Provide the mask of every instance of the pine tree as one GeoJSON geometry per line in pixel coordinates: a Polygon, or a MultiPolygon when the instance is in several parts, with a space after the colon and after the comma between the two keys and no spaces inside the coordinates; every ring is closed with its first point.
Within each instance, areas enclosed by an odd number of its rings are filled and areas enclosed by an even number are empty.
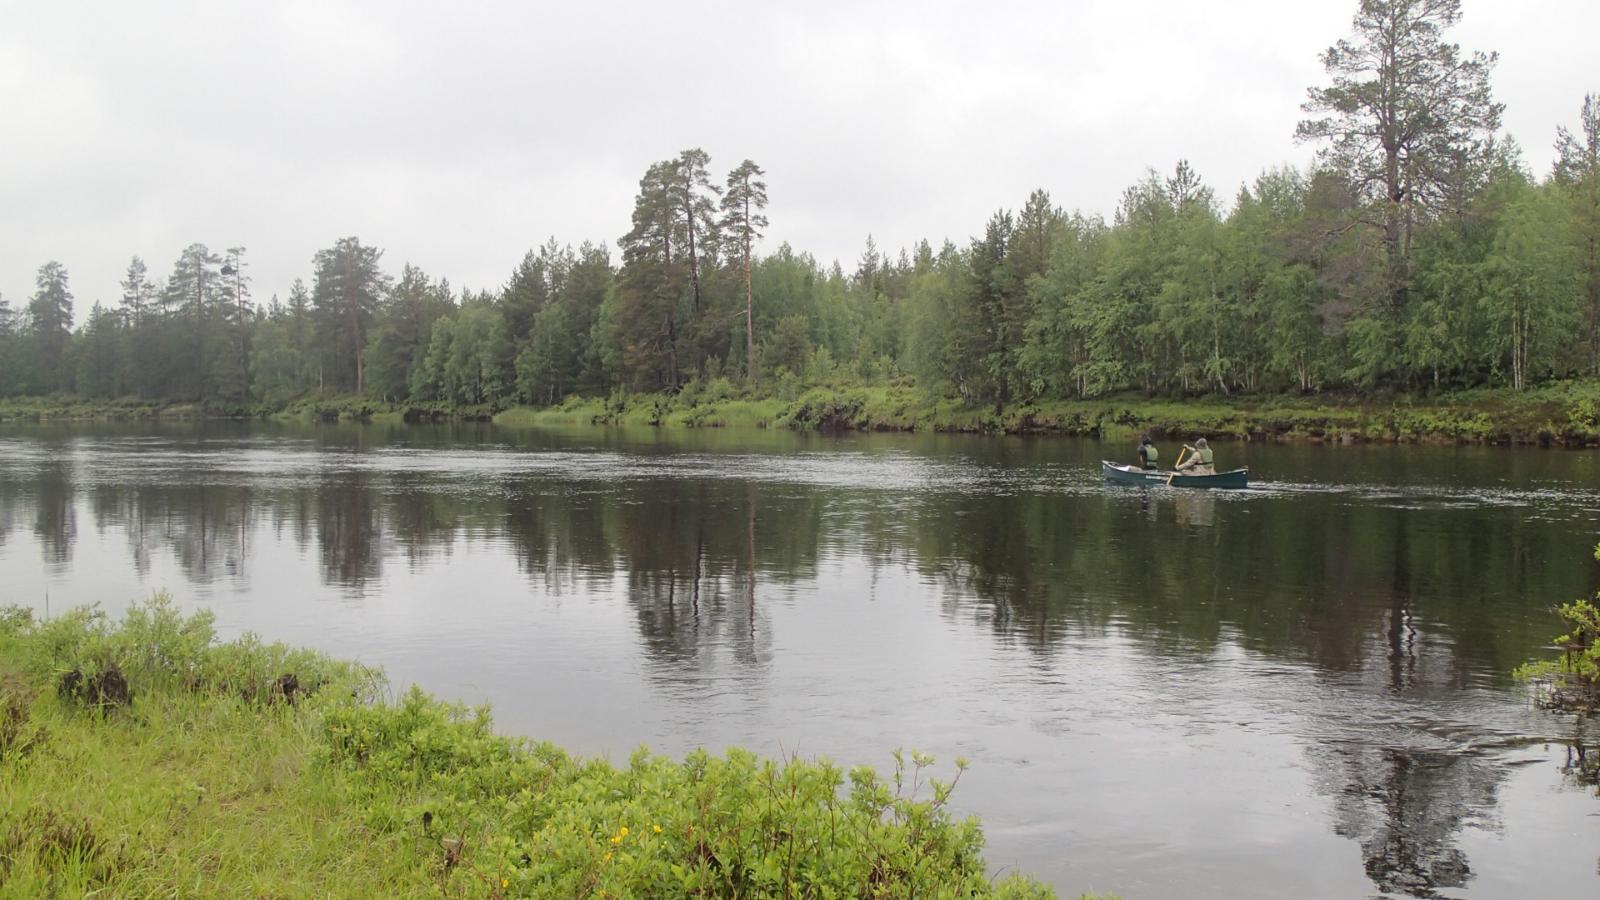
{"type": "Polygon", "coordinates": [[[759,240],[769,221],[762,213],[768,202],[765,183],[759,179],[766,173],[752,161],[747,159],[727,175],[726,190],[722,199],[723,218],[721,224],[724,234],[736,243],[743,272],[745,295],[746,351],[746,377],[752,384],[756,381],[754,322],[752,277],[752,252],[755,241],[759,240]]]}
{"type": "Polygon", "coordinates": [[[194,399],[206,399],[213,388],[212,362],[216,354],[212,345],[218,306],[222,301],[220,258],[203,244],[195,243],[183,250],[169,278],[163,298],[164,313],[187,324],[189,345],[181,355],[166,362],[173,370],[172,376],[166,380],[194,399]]]}
{"type": "Polygon", "coordinates": [[[130,325],[136,327],[143,324],[152,301],[153,288],[149,282],[146,264],[139,256],[133,256],[121,285],[123,291],[121,301],[130,325]]]}
{"type": "Polygon", "coordinates": [[[379,267],[382,251],[373,247],[363,246],[355,236],[338,239],[333,247],[319,251],[314,255],[315,277],[311,299],[329,355],[341,368],[340,387],[362,393],[365,389],[365,371],[364,358],[368,330],[388,280],[379,267]]]}
{"type": "Polygon", "coordinates": [[[703,256],[710,256],[715,244],[714,197],[719,190],[709,182],[708,169],[710,158],[702,149],[692,148],[682,152],[672,168],[671,195],[676,215],[687,238],[686,254],[693,297],[693,313],[698,316],[701,310],[701,265],[703,256]]]}
{"type": "Polygon", "coordinates": [[[622,239],[623,265],[610,315],[605,316],[607,351],[616,361],[618,381],[633,386],[674,390],[680,385],[679,347],[679,300],[683,292],[687,253],[674,251],[688,244],[678,213],[677,165],[674,160],[651,165],[641,180],[632,218],[633,227],[622,239]]]}
{"type": "Polygon", "coordinates": [[[1591,372],[1600,374],[1600,95],[1587,94],[1580,115],[1580,129],[1575,135],[1563,127],[1558,128],[1557,157],[1553,173],[1554,181],[1568,196],[1575,242],[1581,265],[1591,372]]]}
{"type": "Polygon", "coordinates": [[[1340,40],[1321,55],[1324,67],[1333,80],[1328,87],[1311,88],[1303,110],[1319,117],[1300,122],[1296,138],[1328,144],[1318,155],[1323,164],[1343,174],[1370,205],[1356,220],[1379,228],[1387,266],[1384,288],[1389,306],[1397,313],[1405,304],[1408,275],[1406,262],[1417,222],[1447,208],[1458,208],[1472,186],[1492,134],[1498,128],[1503,105],[1493,101],[1488,79],[1497,55],[1477,53],[1465,57],[1442,34],[1461,18],[1460,0],[1361,0],[1353,22],[1354,40],[1340,40]]]}
{"type": "Polygon", "coordinates": [[[71,388],[72,374],[66,367],[66,351],[73,319],[73,298],[68,286],[68,273],[61,263],[52,260],[40,267],[36,279],[36,292],[29,305],[30,324],[37,348],[38,363],[42,381],[48,390],[66,390],[71,388]]]}
{"type": "Polygon", "coordinates": [[[253,315],[249,284],[252,279],[244,271],[248,264],[243,259],[245,247],[232,247],[227,250],[219,273],[222,277],[225,295],[219,309],[225,327],[233,332],[231,360],[226,360],[219,364],[218,371],[228,373],[218,381],[225,383],[219,393],[241,403],[248,399],[250,391],[249,338],[253,315]]]}

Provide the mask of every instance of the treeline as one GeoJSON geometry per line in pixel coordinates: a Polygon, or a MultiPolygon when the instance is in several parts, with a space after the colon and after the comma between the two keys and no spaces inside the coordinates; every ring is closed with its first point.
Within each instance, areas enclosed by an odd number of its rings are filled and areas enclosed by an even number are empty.
{"type": "Polygon", "coordinates": [[[1272,168],[1224,201],[1186,162],[1128,187],[1112,219],[1063,210],[1041,189],[1015,211],[1000,209],[966,245],[921,243],[891,256],[871,241],[849,271],[784,245],[759,255],[767,199],[762,169],[749,159],[718,179],[698,148],[648,167],[617,260],[606,243],[546,244],[526,254],[499,291],[462,291],[410,265],[386,273],[379,250],[350,236],[315,254],[309,279],[261,306],[252,294],[243,247],[216,254],[200,243],[183,250],[164,283],[133,258],[116,308],[95,304],[76,330],[66,267],[46,262],[24,309],[0,301],[0,395],[62,393],[233,404],[278,403],[312,392],[352,392],[397,402],[553,404],[574,393],[666,391],[723,377],[781,397],[809,384],[905,381],[978,405],[1133,390],[1165,394],[1526,386],[1600,371],[1600,96],[1585,97],[1576,133],[1558,128],[1554,168],[1540,177],[1527,169],[1513,140],[1496,136],[1501,110],[1487,91],[1493,56],[1464,56],[1441,36],[1461,15],[1453,0],[1362,0],[1352,36],[1323,54],[1331,83],[1311,89],[1298,136],[1321,147],[1313,169],[1272,168]]]}

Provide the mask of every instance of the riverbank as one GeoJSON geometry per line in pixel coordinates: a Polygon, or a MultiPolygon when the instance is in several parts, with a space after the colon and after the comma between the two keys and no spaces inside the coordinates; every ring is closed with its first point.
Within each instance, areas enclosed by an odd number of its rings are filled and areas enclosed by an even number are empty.
{"type": "Polygon", "coordinates": [[[1427,398],[1401,397],[1385,400],[1355,397],[1256,397],[1167,400],[1133,396],[1035,402],[994,409],[976,409],[908,387],[816,388],[790,401],[695,394],[618,396],[607,399],[572,398],[557,408],[537,409],[519,407],[496,414],[496,423],[554,425],[592,424],[676,427],[782,427],[802,429],[1068,435],[1123,440],[1147,431],[1159,439],[1209,438],[1288,441],[1383,442],[1419,441],[1587,446],[1600,441],[1600,382],[1573,382],[1525,392],[1482,390],[1427,398]]]}
{"type": "Polygon", "coordinates": [[[1018,875],[990,882],[978,823],[952,815],[947,801],[963,764],[936,767],[922,755],[896,756],[897,772],[887,779],[862,766],[846,772],[825,761],[768,761],[735,749],[720,757],[697,751],[677,762],[639,750],[623,766],[573,756],[554,746],[496,735],[487,711],[451,706],[414,689],[395,701],[386,700],[380,674],[357,665],[248,638],[219,643],[206,613],[184,618],[160,596],[115,622],[83,608],[42,623],[18,608],[0,609],[0,896],[158,895],[547,897],[718,896],[1051,897],[1049,889],[1018,875]]]}
{"type": "Polygon", "coordinates": [[[239,408],[129,401],[77,401],[70,398],[29,398],[0,401],[0,421],[258,418],[305,421],[492,421],[504,425],[625,425],[690,428],[704,427],[1066,435],[1125,440],[1145,431],[1162,440],[1195,438],[1357,443],[1372,442],[1421,442],[1588,446],[1600,443],[1600,379],[1557,383],[1526,391],[1486,389],[1422,396],[1333,395],[1211,397],[1168,399],[1121,395],[1084,400],[1047,400],[978,409],[907,385],[815,387],[788,397],[744,393],[722,381],[720,387],[691,384],[677,394],[617,394],[604,398],[573,397],[549,408],[399,403],[347,396],[301,398],[282,406],[239,408]]]}

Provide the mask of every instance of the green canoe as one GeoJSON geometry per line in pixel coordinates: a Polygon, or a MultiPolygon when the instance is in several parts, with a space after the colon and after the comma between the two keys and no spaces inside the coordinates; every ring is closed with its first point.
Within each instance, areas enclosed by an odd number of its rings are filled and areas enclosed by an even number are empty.
{"type": "Polygon", "coordinates": [[[1110,482],[1126,484],[1151,485],[1166,485],[1176,487],[1215,488],[1246,488],[1248,484],[1248,469],[1242,468],[1209,475],[1184,474],[1166,470],[1146,470],[1133,465],[1120,465],[1103,459],[1102,466],[1105,479],[1110,482]]]}

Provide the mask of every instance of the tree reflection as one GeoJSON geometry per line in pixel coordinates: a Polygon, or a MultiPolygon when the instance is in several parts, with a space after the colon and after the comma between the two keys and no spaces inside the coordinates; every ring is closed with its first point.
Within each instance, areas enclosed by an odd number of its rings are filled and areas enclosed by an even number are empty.
{"type": "Polygon", "coordinates": [[[1561,769],[1564,778],[1575,787],[1593,789],[1596,796],[1600,798],[1600,745],[1589,732],[1590,723],[1585,717],[1578,717],[1574,723],[1573,736],[1563,745],[1564,759],[1561,769]]]}
{"type": "Polygon", "coordinates": [[[22,486],[20,482],[13,480],[0,479],[0,547],[4,546],[6,540],[15,526],[21,510],[25,508],[22,502],[22,486]]]}
{"type": "Polygon", "coordinates": [[[77,525],[72,466],[67,462],[58,458],[42,466],[34,480],[35,516],[34,534],[39,541],[46,565],[63,567],[71,562],[77,531],[77,525]]]}
{"type": "Polygon", "coordinates": [[[1426,898],[1440,896],[1439,889],[1464,887],[1473,876],[1469,861],[1456,842],[1465,823],[1491,815],[1503,770],[1490,762],[1460,753],[1342,743],[1324,745],[1315,753],[1325,788],[1335,799],[1335,832],[1360,844],[1365,872],[1379,891],[1426,898]]]}
{"type": "Polygon", "coordinates": [[[694,682],[725,653],[734,664],[754,673],[761,669],[770,635],[758,627],[757,596],[757,494],[754,484],[741,485],[703,481],[684,491],[662,491],[649,486],[627,491],[626,511],[608,533],[616,539],[616,553],[627,574],[629,603],[634,607],[644,648],[654,664],[655,676],[666,683],[694,682]]]}
{"type": "Polygon", "coordinates": [[[359,588],[379,575],[381,570],[380,544],[382,536],[367,473],[358,471],[324,478],[316,491],[318,545],[324,577],[330,583],[350,588],[359,588]]]}
{"type": "MultiPolygon", "coordinates": [[[[1550,625],[1516,607],[1588,593],[1587,573],[1540,562],[1540,550],[1575,543],[1571,526],[1488,503],[1471,511],[1418,509],[1318,496],[1241,496],[1165,490],[993,491],[935,484],[914,489],[779,480],[762,471],[599,479],[581,470],[532,474],[523,466],[464,486],[460,473],[331,467],[294,479],[199,477],[188,480],[78,478],[63,454],[24,472],[0,472],[0,540],[31,517],[44,560],[59,567],[72,563],[81,501],[99,530],[121,530],[141,573],[168,552],[191,583],[249,576],[251,555],[263,542],[291,542],[316,560],[325,583],[359,592],[378,590],[388,549],[420,568],[436,557],[484,550],[512,557],[529,595],[621,596],[653,683],[671,689],[700,690],[709,672],[759,679],[767,671],[788,585],[814,583],[824,563],[844,569],[846,587],[869,595],[878,576],[906,571],[921,579],[942,616],[1043,667],[1055,659],[1070,636],[1116,634],[1160,658],[1233,648],[1302,665],[1310,680],[1351,690],[1353,709],[1451,699],[1476,672],[1506,672],[1549,637],[1550,625]]],[[[1404,741],[1353,715],[1339,740],[1322,741],[1312,753],[1321,791],[1334,800],[1334,829],[1358,844],[1376,890],[1426,896],[1468,883],[1473,870],[1456,843],[1464,824],[1493,810],[1501,765],[1453,751],[1448,741],[1404,741]]],[[[1580,739],[1572,744],[1567,769],[1575,783],[1593,784],[1595,749],[1580,739]]],[[[1025,461],[1040,450],[1029,445],[1015,452],[1025,461]]]]}

